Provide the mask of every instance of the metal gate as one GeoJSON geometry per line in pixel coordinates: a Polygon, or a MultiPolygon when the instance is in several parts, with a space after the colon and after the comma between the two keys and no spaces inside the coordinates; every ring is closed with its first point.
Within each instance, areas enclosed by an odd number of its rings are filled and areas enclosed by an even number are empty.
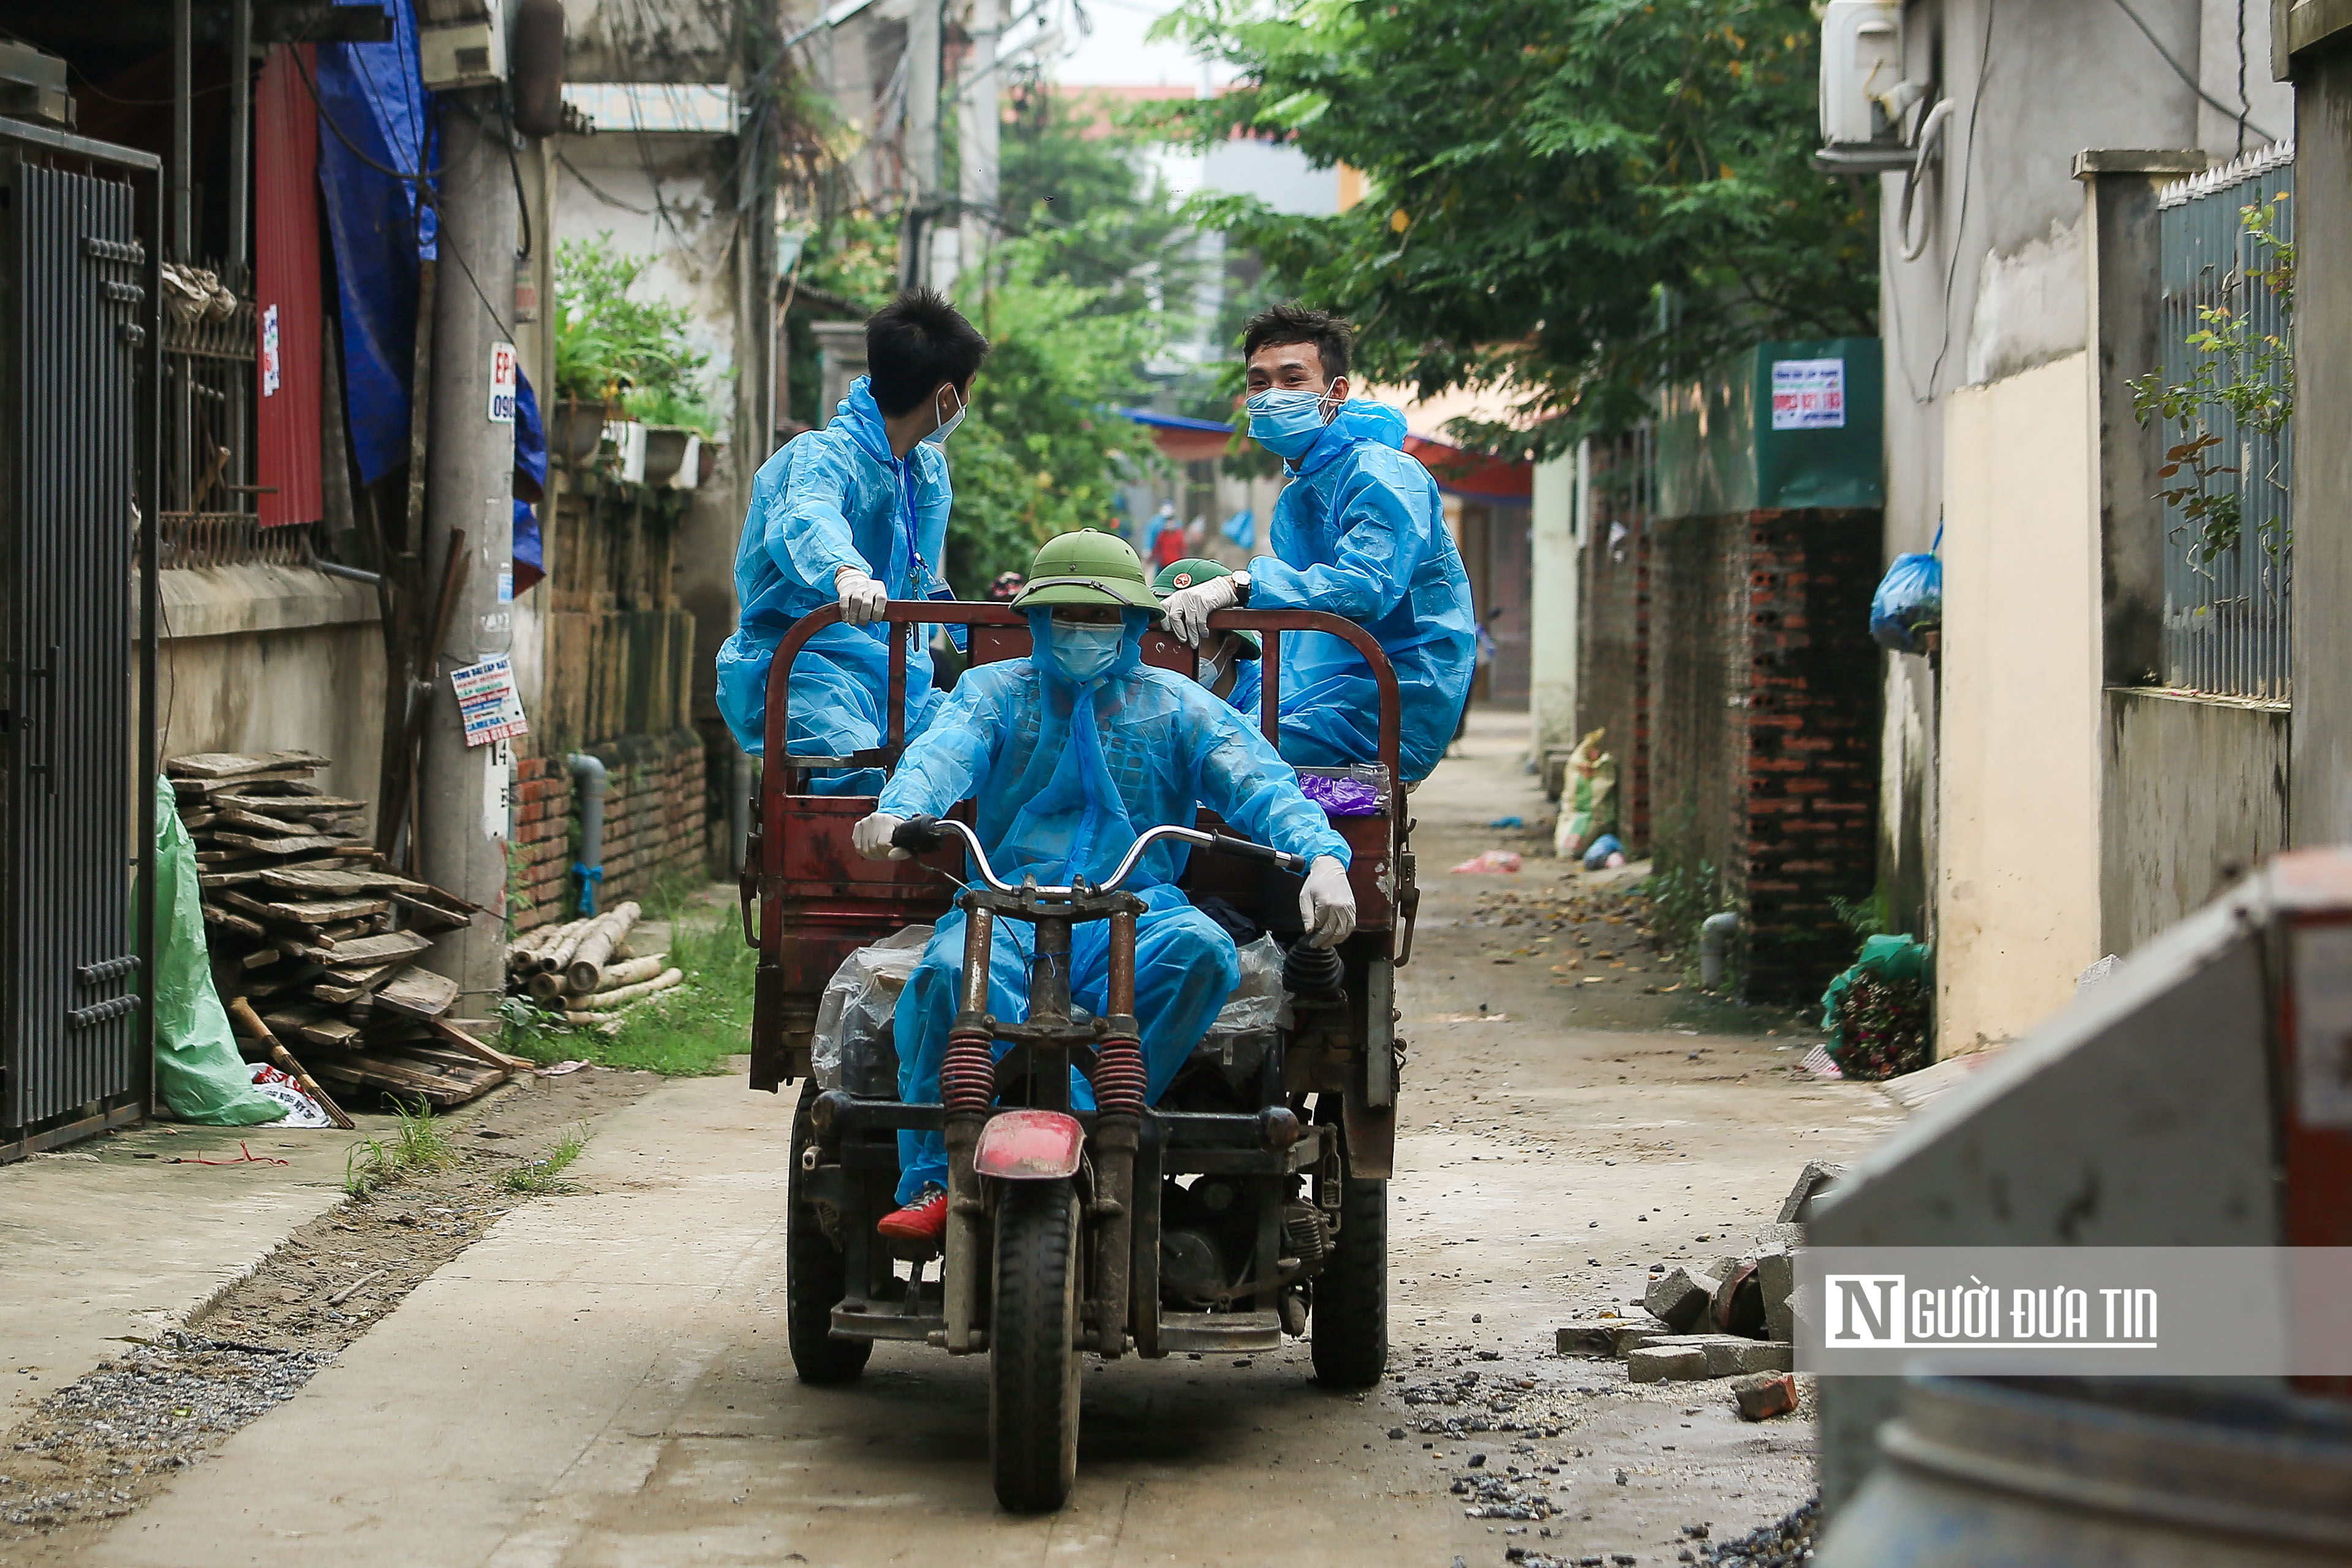
{"type": "MultiPolygon", "coordinates": [[[[2225,524],[2199,527],[2177,505],[2165,508],[2164,683],[2173,689],[2281,702],[2290,699],[2292,589],[2292,425],[2242,421],[2219,390],[2269,381],[2291,393],[2291,370],[2269,344],[2292,345],[2291,277],[2274,245],[2247,226],[2247,214],[2257,211],[2276,243],[2293,242],[2293,144],[2270,146],[2163,188],[2158,201],[2165,384],[2195,384],[2201,374],[2216,390],[2200,399],[2190,418],[2165,422],[2163,444],[2172,450],[2208,437],[2221,460],[2205,459],[2213,478],[2204,488],[2226,498],[2225,524]],[[2205,344],[2242,336],[2243,347],[2224,351],[2205,344]]],[[[2193,464],[2181,467],[2168,485],[2189,486],[2196,478],[2193,464]]]]}
{"type": "Polygon", "coordinates": [[[136,1117],[145,1109],[152,1075],[145,931],[152,931],[152,627],[134,625],[134,605],[151,624],[154,577],[141,507],[152,472],[156,278],[129,170],[155,174],[157,161],[135,152],[15,124],[0,124],[0,1158],[17,1155],[136,1117]]]}

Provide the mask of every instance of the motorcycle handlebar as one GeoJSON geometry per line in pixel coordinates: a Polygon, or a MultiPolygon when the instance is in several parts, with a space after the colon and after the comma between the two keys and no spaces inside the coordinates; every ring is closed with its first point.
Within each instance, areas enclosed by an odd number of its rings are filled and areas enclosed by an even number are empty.
{"type": "MultiPolygon", "coordinates": [[[[1118,889],[1153,841],[1173,837],[1203,849],[1266,861],[1291,874],[1304,876],[1308,865],[1305,858],[1230,835],[1208,833],[1181,826],[1162,826],[1147,830],[1135,842],[1109,878],[1093,890],[1102,893],[1118,889]]],[[[953,819],[922,816],[903,820],[892,833],[892,846],[916,855],[940,848],[950,830],[962,839],[982,880],[994,890],[1010,893],[1017,890],[998,878],[977,837],[969,826],[953,819]]],[[[1068,892],[1071,889],[1044,889],[1040,891],[1068,892]]]]}

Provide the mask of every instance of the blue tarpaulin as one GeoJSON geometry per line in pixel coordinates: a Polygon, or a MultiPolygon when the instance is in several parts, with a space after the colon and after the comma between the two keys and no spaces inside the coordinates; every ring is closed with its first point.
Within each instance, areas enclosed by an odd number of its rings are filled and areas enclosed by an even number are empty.
{"type": "Polygon", "coordinates": [[[532,385],[518,365],[518,391],[515,426],[515,468],[512,530],[513,591],[519,595],[527,591],[544,576],[544,561],[541,526],[535,503],[543,499],[548,463],[544,429],[532,385]]]}
{"type": "Polygon", "coordinates": [[[421,259],[435,256],[436,218],[417,189],[431,153],[432,98],[421,83],[413,0],[338,0],[378,6],[393,15],[394,37],[383,44],[321,44],[316,51],[316,83],[322,120],[319,173],[337,277],[351,437],[363,482],[373,482],[407,460],[411,441],[410,400],[421,259]]]}

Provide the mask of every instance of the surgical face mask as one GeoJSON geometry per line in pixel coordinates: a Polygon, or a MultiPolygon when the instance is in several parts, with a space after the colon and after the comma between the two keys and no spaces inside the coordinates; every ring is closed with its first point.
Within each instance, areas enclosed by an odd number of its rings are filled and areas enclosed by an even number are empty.
{"type": "Polygon", "coordinates": [[[1297,461],[1312,447],[1330,416],[1327,408],[1328,392],[1269,388],[1250,397],[1244,405],[1250,416],[1250,435],[1268,450],[1287,460],[1297,461]]]}
{"type": "Polygon", "coordinates": [[[1056,620],[1052,623],[1050,633],[1051,651],[1056,666],[1066,678],[1081,685],[1105,673],[1118,658],[1124,633],[1124,626],[1071,623],[1056,620]]]}
{"type": "Polygon", "coordinates": [[[1204,657],[1199,662],[1197,679],[1201,685],[1213,690],[1221,683],[1232,668],[1234,658],[1229,647],[1213,656],[1204,657]]]}
{"type": "MultiPolygon", "coordinates": [[[[933,431],[920,437],[923,442],[943,447],[948,438],[963,420],[968,411],[968,405],[959,397],[955,413],[939,423],[933,431]]],[[[937,412],[938,403],[935,395],[935,416],[937,412]]]]}

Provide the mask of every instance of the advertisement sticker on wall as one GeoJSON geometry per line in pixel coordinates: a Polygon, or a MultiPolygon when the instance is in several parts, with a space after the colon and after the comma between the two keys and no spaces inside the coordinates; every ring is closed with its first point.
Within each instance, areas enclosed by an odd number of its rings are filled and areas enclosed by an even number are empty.
{"type": "Polygon", "coordinates": [[[1842,357],[1807,360],[1775,360],[1771,368],[1771,426],[1774,430],[1844,428],[1845,424],[1844,384],[1845,362],[1842,357]]]}

